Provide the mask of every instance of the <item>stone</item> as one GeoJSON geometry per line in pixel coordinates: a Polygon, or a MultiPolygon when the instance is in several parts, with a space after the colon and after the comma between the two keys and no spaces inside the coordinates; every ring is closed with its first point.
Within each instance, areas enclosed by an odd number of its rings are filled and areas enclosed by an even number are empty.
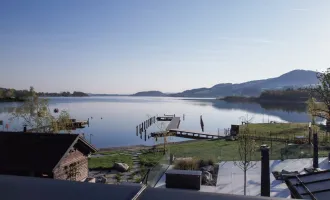
{"type": "Polygon", "coordinates": [[[202,173],[202,183],[210,183],[213,179],[212,174],[210,172],[204,171],[202,173]]]}
{"type": "Polygon", "coordinates": [[[130,166],[125,163],[115,163],[114,165],[114,169],[118,170],[120,172],[127,172],[129,168],[129,167],[130,166]]]}
{"type": "Polygon", "coordinates": [[[212,173],[214,172],[214,167],[211,165],[203,167],[202,167],[199,169],[203,172],[204,171],[212,173]]]}
{"type": "Polygon", "coordinates": [[[95,178],[95,182],[98,183],[106,183],[107,179],[103,176],[99,176],[95,178]]]}

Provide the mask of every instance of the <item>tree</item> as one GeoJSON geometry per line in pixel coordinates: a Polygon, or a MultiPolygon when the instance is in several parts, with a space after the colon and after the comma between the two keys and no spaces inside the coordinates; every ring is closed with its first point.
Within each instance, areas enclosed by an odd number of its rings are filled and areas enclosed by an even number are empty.
{"type": "MultiPolygon", "coordinates": [[[[310,97],[307,103],[308,103],[308,111],[312,117],[319,117],[324,119],[328,122],[330,119],[330,68],[329,68],[324,72],[317,73],[317,77],[319,81],[319,83],[317,86],[311,87],[310,97]]],[[[329,126],[330,124],[327,123],[327,128],[330,128],[329,126]]]]}
{"type": "Polygon", "coordinates": [[[237,142],[238,142],[238,150],[239,160],[234,162],[235,165],[241,169],[244,173],[244,195],[246,195],[246,174],[249,169],[253,168],[256,164],[256,162],[252,160],[256,150],[256,144],[254,140],[253,140],[249,137],[249,133],[250,133],[248,125],[245,125],[245,129],[239,134],[237,142]]]}
{"type": "Polygon", "coordinates": [[[4,93],[2,89],[0,89],[0,99],[4,97],[4,95],[3,97],[4,93]]]}
{"type": "Polygon", "coordinates": [[[8,89],[5,93],[5,98],[14,98],[14,97],[15,93],[14,95],[15,91],[16,90],[10,89],[8,89]]]}
{"type": "Polygon", "coordinates": [[[29,96],[23,104],[15,109],[12,113],[12,119],[18,119],[23,121],[23,125],[27,126],[29,129],[33,129],[33,133],[34,132],[57,133],[62,130],[66,131],[70,131],[67,125],[71,122],[69,113],[66,111],[61,111],[58,117],[53,116],[49,108],[48,99],[39,98],[36,94],[33,87],[30,87],[29,96]]]}

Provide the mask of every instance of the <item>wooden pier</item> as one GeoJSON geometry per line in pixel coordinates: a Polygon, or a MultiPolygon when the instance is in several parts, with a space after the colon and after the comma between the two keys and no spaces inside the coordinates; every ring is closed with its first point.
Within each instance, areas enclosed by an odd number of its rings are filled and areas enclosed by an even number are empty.
{"type": "Polygon", "coordinates": [[[170,116],[172,117],[168,116],[163,116],[165,117],[157,117],[157,119],[156,117],[157,121],[170,121],[175,117],[170,116]]]}
{"type": "MultiPolygon", "coordinates": [[[[66,123],[65,125],[67,130],[71,130],[82,129],[87,125],[89,126],[89,119],[84,121],[78,121],[75,119],[70,119],[70,122],[66,123]]],[[[48,126],[39,127],[37,128],[27,129],[26,132],[46,132],[53,128],[51,127],[53,126],[46,125],[48,126]]],[[[61,125],[59,125],[57,126],[61,127],[61,125]]]]}
{"type": "Polygon", "coordinates": [[[176,129],[171,129],[166,133],[161,132],[151,133],[151,137],[164,137],[164,135],[167,136],[173,136],[185,138],[194,139],[224,139],[225,137],[226,136],[221,136],[217,134],[205,133],[204,132],[192,131],[176,129]]]}
{"type": "Polygon", "coordinates": [[[308,138],[298,138],[290,135],[284,136],[273,135],[269,136],[263,135],[247,134],[235,136],[234,137],[226,136],[218,134],[200,132],[196,131],[192,131],[176,129],[171,129],[166,132],[161,132],[151,133],[151,137],[156,137],[173,136],[192,139],[224,139],[231,138],[235,140],[239,137],[246,137],[252,140],[262,141],[290,143],[297,144],[307,144],[309,143],[308,138]]]}
{"type": "MultiPolygon", "coordinates": [[[[156,118],[155,116],[150,118],[145,121],[144,121],[140,124],[136,126],[136,136],[138,136],[138,134],[142,134],[144,132],[146,135],[146,130],[156,122],[156,118]]],[[[142,137],[141,138],[142,140],[142,137]]]]}
{"type": "Polygon", "coordinates": [[[173,129],[177,129],[179,127],[180,123],[180,117],[173,117],[169,124],[168,125],[166,129],[166,131],[169,131],[173,129]]]}

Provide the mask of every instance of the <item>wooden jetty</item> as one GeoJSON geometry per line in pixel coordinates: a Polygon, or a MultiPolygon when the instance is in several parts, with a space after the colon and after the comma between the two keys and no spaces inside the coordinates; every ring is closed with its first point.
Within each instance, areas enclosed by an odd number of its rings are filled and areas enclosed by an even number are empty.
{"type": "Polygon", "coordinates": [[[177,129],[179,127],[180,123],[180,117],[173,117],[169,124],[168,125],[166,129],[166,131],[172,130],[173,129],[177,129]]]}
{"type": "Polygon", "coordinates": [[[151,133],[151,137],[164,137],[164,135],[167,136],[173,136],[185,138],[194,139],[223,139],[226,137],[215,134],[207,133],[195,131],[182,130],[178,129],[169,129],[167,133],[161,132],[151,133]]]}
{"type": "Polygon", "coordinates": [[[156,117],[154,117],[156,116],[152,117],[144,121],[140,124],[136,126],[136,135],[137,137],[139,133],[141,134],[147,130],[151,125],[152,127],[152,124],[156,122],[156,117]]]}
{"type": "Polygon", "coordinates": [[[76,121],[75,119],[71,119],[71,123],[68,123],[66,126],[69,128],[74,128],[72,129],[79,128],[83,128],[86,126],[84,125],[89,125],[89,120],[85,121],[76,121]]]}
{"type": "MultiPolygon", "coordinates": [[[[166,132],[161,132],[151,133],[151,137],[156,137],[173,136],[192,139],[226,139],[230,137],[217,134],[207,133],[195,131],[182,130],[178,129],[171,129],[166,132]]],[[[236,136],[232,137],[235,141],[238,137],[242,136],[254,140],[262,141],[277,142],[289,143],[300,144],[308,144],[308,138],[302,137],[304,138],[299,138],[292,136],[280,136],[274,135],[268,136],[264,135],[244,134],[236,136]]]]}
{"type": "Polygon", "coordinates": [[[159,121],[170,121],[175,117],[169,116],[166,116],[162,117],[158,117],[156,118],[158,122],[159,121]]]}
{"type": "MultiPolygon", "coordinates": [[[[70,122],[69,122],[65,124],[66,128],[66,129],[71,130],[80,129],[85,128],[85,125],[89,125],[89,120],[82,121],[78,121],[75,119],[70,119],[70,122]]],[[[40,132],[45,131],[45,132],[52,128],[52,126],[47,126],[49,125],[41,127],[31,129],[27,129],[26,132],[40,132]]]]}

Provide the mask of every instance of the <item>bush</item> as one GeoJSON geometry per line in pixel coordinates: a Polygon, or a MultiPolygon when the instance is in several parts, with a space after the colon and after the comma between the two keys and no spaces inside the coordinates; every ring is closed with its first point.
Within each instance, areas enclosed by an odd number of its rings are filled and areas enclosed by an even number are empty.
{"type": "Polygon", "coordinates": [[[175,169],[184,170],[199,170],[199,164],[196,160],[192,159],[190,160],[181,160],[176,162],[174,167],[175,169]]]}
{"type": "Polygon", "coordinates": [[[208,165],[212,165],[213,166],[215,164],[213,159],[209,159],[208,161],[208,165]]]}
{"type": "Polygon", "coordinates": [[[201,160],[199,162],[199,168],[204,167],[208,165],[209,165],[207,161],[201,160]]]}

